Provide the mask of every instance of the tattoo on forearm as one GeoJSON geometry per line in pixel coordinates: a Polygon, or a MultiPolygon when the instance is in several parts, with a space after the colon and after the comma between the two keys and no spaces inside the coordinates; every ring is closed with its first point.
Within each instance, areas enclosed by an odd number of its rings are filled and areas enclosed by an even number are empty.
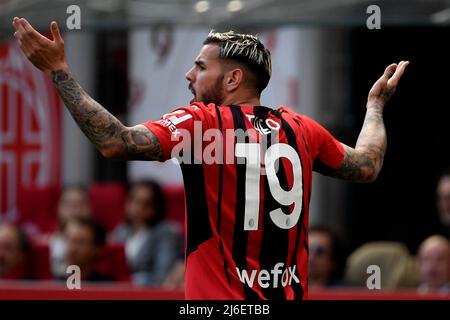
{"type": "Polygon", "coordinates": [[[356,145],[355,149],[345,147],[344,161],[339,169],[333,172],[332,176],[351,181],[371,181],[377,176],[381,169],[387,146],[387,142],[386,133],[382,116],[382,108],[370,108],[367,112],[363,126],[356,145]]]}
{"type": "Polygon", "coordinates": [[[131,130],[123,131],[121,134],[121,138],[125,145],[127,150],[128,159],[141,160],[147,160],[149,159],[162,161],[163,157],[162,150],[158,140],[152,132],[145,128],[140,128],[136,127],[131,130]]]}
{"type": "Polygon", "coordinates": [[[126,127],[116,118],[87,94],[77,82],[66,71],[58,70],[51,73],[53,82],[60,96],[80,128],[90,140],[101,151],[106,151],[116,157],[129,159],[144,160],[162,160],[162,153],[158,139],[151,131],[144,127],[136,127],[130,128],[126,127]]]}

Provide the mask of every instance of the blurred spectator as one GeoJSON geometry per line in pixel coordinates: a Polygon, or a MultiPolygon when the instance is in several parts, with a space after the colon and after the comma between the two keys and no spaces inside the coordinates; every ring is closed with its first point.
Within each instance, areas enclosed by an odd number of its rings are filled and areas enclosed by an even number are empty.
{"type": "Polygon", "coordinates": [[[81,185],[71,185],[65,187],[62,192],[60,198],[58,205],[58,218],[60,226],[65,224],[70,218],[81,216],[85,217],[90,215],[91,211],[88,193],[86,188],[81,185]]]}
{"type": "Polygon", "coordinates": [[[381,289],[386,290],[408,289],[417,287],[417,278],[415,260],[411,255],[408,248],[404,243],[395,241],[371,241],[361,245],[352,252],[348,258],[346,266],[345,282],[347,286],[361,287],[369,289],[368,284],[369,277],[376,274],[368,268],[374,266],[379,268],[379,280],[381,289]]]}
{"type": "Polygon", "coordinates": [[[29,266],[28,261],[30,248],[29,243],[25,234],[19,227],[9,224],[4,223],[0,225],[0,279],[18,280],[21,279],[30,279],[29,266]]]}
{"type": "Polygon", "coordinates": [[[171,270],[180,256],[181,237],[176,226],[164,220],[165,208],[163,189],[156,183],[152,181],[142,181],[132,185],[128,194],[125,210],[125,222],[116,229],[112,235],[112,240],[124,243],[127,259],[132,275],[133,283],[141,285],[162,285],[168,274],[171,270]]]}
{"type": "Polygon", "coordinates": [[[172,269],[171,271],[164,282],[163,286],[168,289],[175,290],[184,290],[185,282],[185,262],[181,260],[179,260],[172,269]]]}
{"type": "Polygon", "coordinates": [[[342,279],[345,263],[345,259],[342,247],[342,243],[336,232],[330,228],[323,226],[316,226],[309,229],[309,261],[308,282],[309,288],[320,288],[332,286],[339,286],[343,285],[342,279]]]}
{"type": "Polygon", "coordinates": [[[442,236],[438,235],[433,235],[423,241],[419,248],[417,264],[420,284],[418,288],[418,293],[439,292],[450,294],[450,244],[449,240],[442,236]]]}
{"type": "Polygon", "coordinates": [[[437,204],[440,221],[443,229],[439,232],[444,235],[450,240],[450,168],[443,172],[438,182],[437,191],[437,204]]]}
{"type": "MultiPolygon", "coordinates": [[[[104,227],[91,217],[77,217],[69,220],[65,227],[66,252],[65,259],[66,266],[73,265],[77,265],[81,271],[81,279],[87,281],[111,281],[112,279],[96,270],[96,266],[106,239],[106,231],[104,227]]],[[[66,279],[65,275],[62,279],[66,279]]]]}
{"type": "Polygon", "coordinates": [[[65,260],[66,247],[64,235],[64,229],[66,224],[70,219],[78,217],[87,217],[91,216],[91,212],[89,199],[87,191],[83,186],[77,185],[71,185],[65,187],[62,192],[58,204],[58,231],[50,237],[49,244],[51,264],[52,273],[55,278],[61,278],[66,276],[66,268],[64,258],[65,260]]]}

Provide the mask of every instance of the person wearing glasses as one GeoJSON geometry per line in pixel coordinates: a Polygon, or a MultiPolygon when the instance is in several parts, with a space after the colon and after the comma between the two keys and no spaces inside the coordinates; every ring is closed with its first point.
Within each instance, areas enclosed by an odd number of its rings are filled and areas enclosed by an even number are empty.
{"type": "Polygon", "coordinates": [[[337,233],[331,228],[324,226],[316,226],[310,227],[309,236],[309,259],[308,280],[308,284],[311,289],[320,289],[328,287],[335,287],[345,285],[342,279],[345,263],[345,258],[343,252],[342,242],[337,233]]]}

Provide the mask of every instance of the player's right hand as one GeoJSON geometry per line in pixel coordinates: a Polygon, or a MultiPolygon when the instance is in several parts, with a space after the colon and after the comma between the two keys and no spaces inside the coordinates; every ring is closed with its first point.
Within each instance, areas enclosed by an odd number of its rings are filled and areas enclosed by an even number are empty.
{"type": "Polygon", "coordinates": [[[44,36],[35,30],[26,19],[15,17],[12,23],[16,31],[14,34],[23,53],[33,65],[42,71],[48,74],[52,71],[57,70],[63,70],[67,69],[64,48],[64,42],[60,34],[58,26],[54,20],[51,24],[51,32],[53,37],[53,41],[44,36]]]}

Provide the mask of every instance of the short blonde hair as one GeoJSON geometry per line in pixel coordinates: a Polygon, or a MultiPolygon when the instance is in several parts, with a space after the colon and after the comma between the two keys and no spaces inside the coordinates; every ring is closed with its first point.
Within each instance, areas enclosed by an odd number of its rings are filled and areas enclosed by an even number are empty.
{"type": "Polygon", "coordinates": [[[270,79],[272,71],[271,56],[270,52],[259,40],[257,36],[246,34],[239,34],[232,31],[224,32],[222,33],[211,30],[203,44],[217,44],[220,48],[219,58],[236,60],[247,66],[251,71],[255,73],[257,80],[256,86],[260,94],[265,87],[266,87],[270,79]]]}

